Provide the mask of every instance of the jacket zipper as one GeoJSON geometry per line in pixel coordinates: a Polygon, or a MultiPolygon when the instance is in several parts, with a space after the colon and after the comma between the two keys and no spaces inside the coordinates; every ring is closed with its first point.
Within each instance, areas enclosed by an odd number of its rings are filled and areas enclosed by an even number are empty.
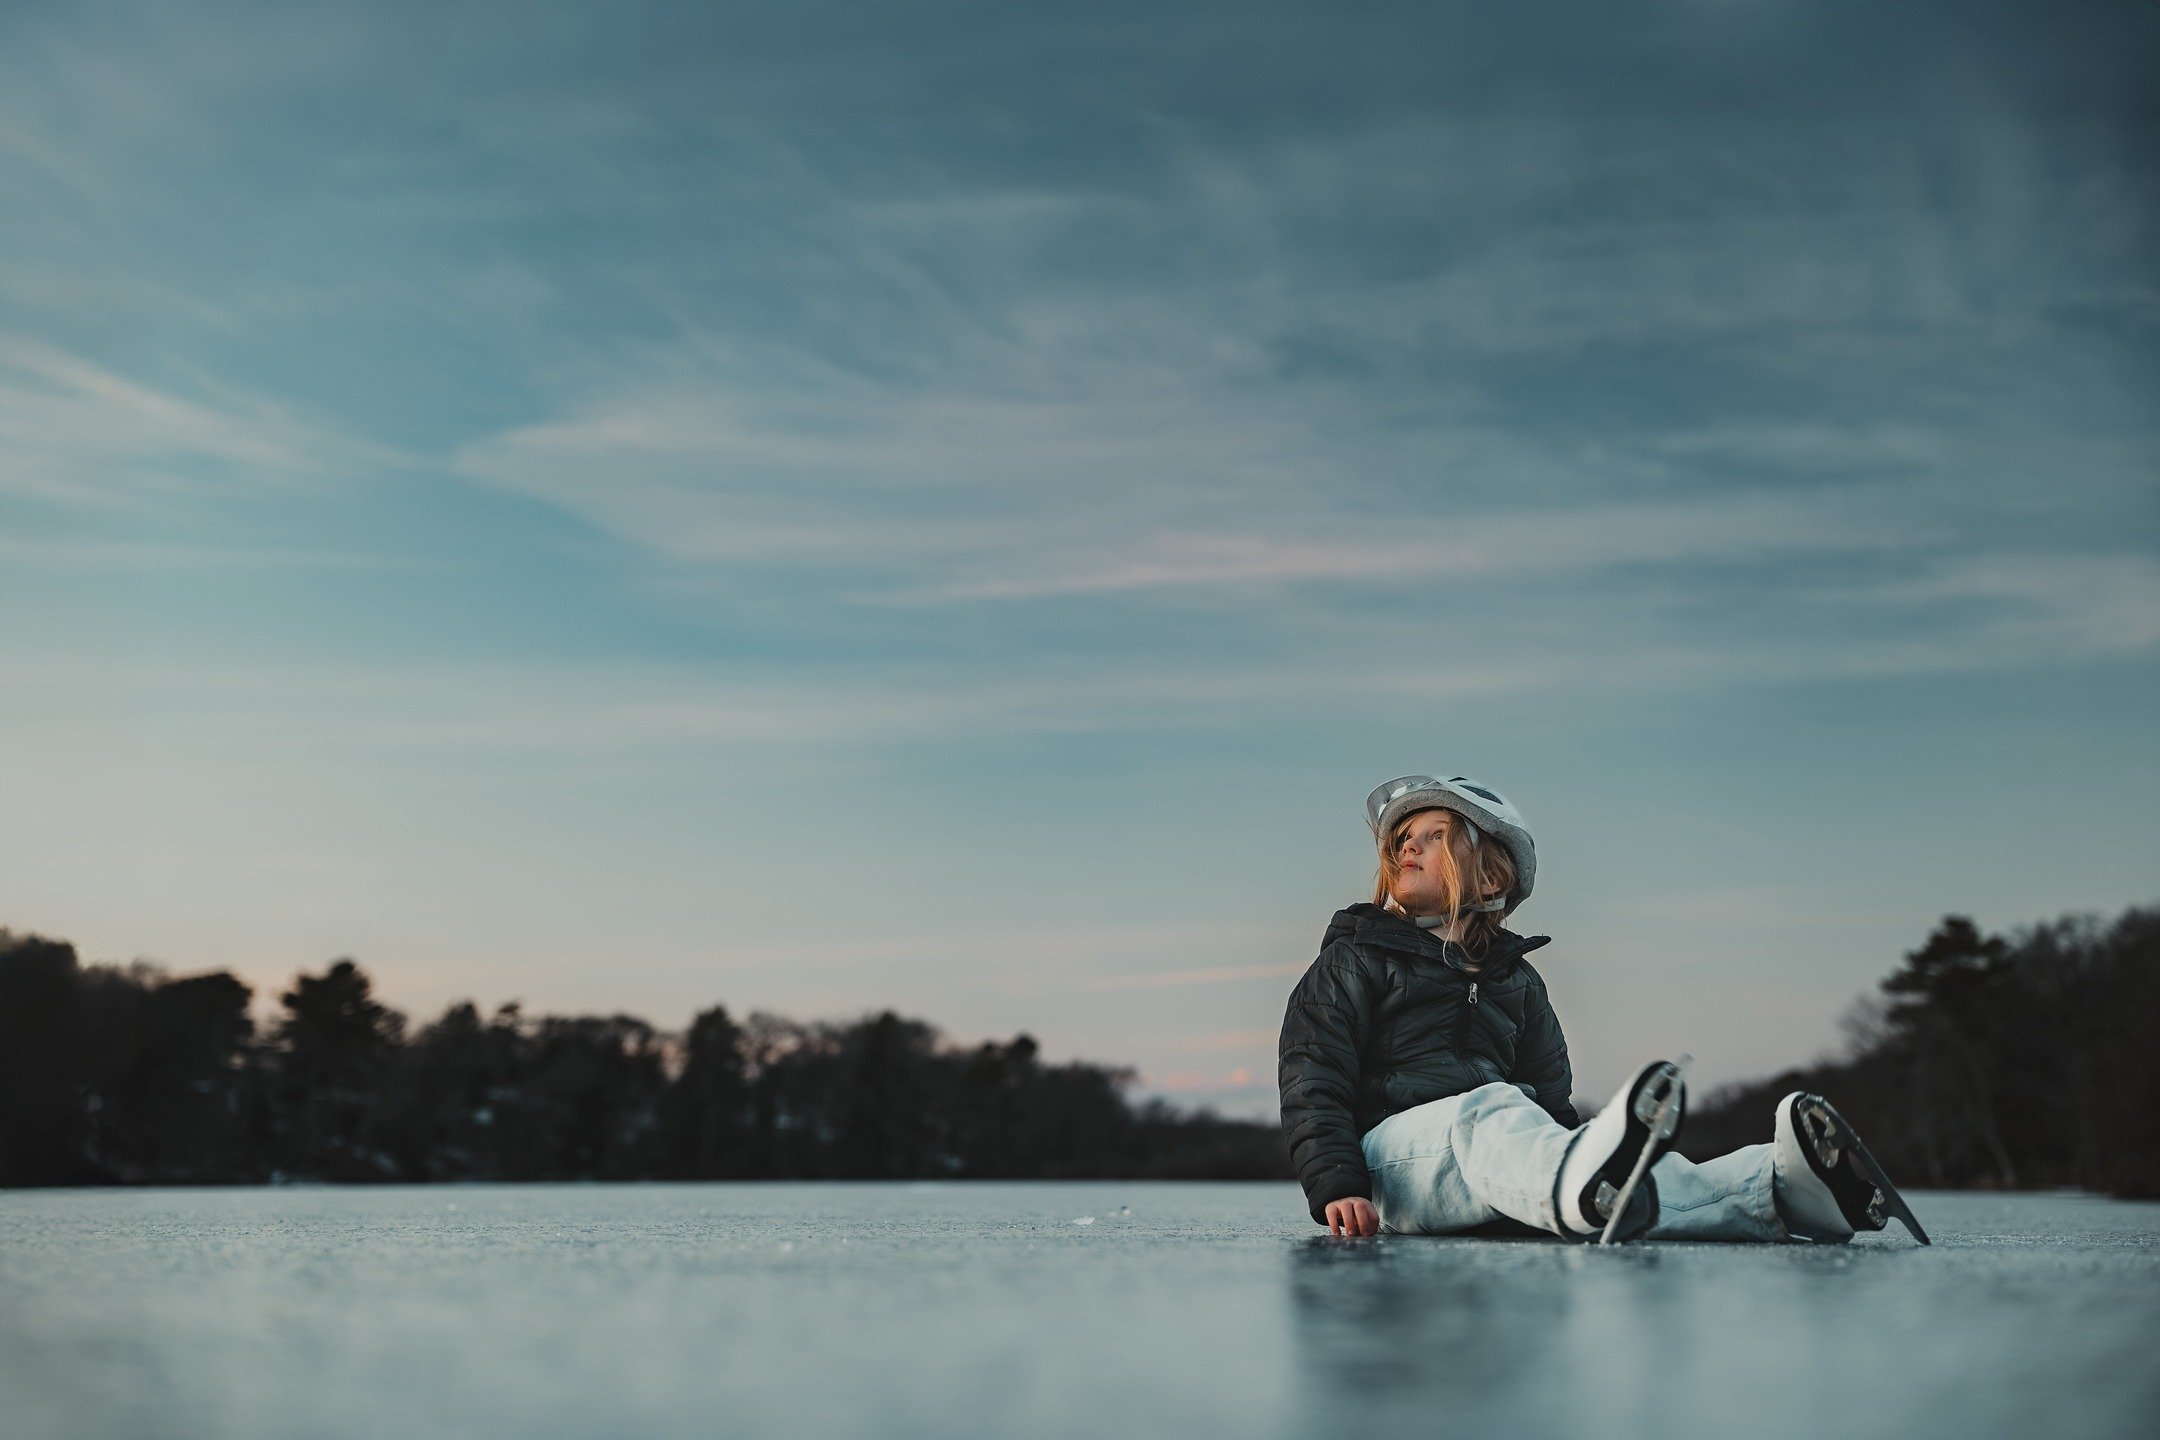
{"type": "Polygon", "coordinates": [[[1478,982],[1473,980],[1469,988],[1468,995],[1468,1004],[1474,1007],[1478,1002],[1478,982]]]}

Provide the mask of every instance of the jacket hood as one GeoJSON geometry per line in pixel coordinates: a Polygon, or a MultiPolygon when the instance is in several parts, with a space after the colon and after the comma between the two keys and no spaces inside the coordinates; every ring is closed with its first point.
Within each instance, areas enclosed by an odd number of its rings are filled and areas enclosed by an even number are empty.
{"type": "Polygon", "coordinates": [[[1425,931],[1403,916],[1374,903],[1363,902],[1340,909],[1331,920],[1322,939],[1322,948],[1341,940],[1436,956],[1455,969],[1468,969],[1474,962],[1482,975],[1493,977],[1506,973],[1525,955],[1551,942],[1550,935],[1521,935],[1503,928],[1483,956],[1474,960],[1460,946],[1425,931]]]}

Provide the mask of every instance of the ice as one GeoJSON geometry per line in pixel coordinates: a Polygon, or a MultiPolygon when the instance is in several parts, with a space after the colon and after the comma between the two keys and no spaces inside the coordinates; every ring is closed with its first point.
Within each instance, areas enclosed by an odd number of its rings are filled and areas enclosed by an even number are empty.
{"type": "Polygon", "coordinates": [[[1822,1440],[1822,1436],[2143,1437],[2159,1413],[2160,1207],[2069,1196],[1911,1195],[1938,1244],[1923,1250],[1893,1230],[1841,1247],[1646,1244],[1604,1250],[1536,1241],[1326,1238],[1293,1186],[1121,1184],[784,1184],[0,1192],[0,1430],[10,1440],[187,1440],[454,1434],[483,1438],[744,1435],[946,1437],[1465,1435],[1822,1440]],[[1107,1247],[1072,1222],[1134,1210],[1107,1247]]]}

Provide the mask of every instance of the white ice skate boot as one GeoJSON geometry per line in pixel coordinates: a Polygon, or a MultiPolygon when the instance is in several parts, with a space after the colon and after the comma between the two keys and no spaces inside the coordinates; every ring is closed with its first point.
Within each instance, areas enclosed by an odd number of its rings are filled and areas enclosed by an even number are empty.
{"type": "Polygon", "coordinates": [[[1932,1243],[1915,1216],[1846,1120],[1822,1096],[1794,1091],[1779,1102],[1776,1110],[1774,1163],[1779,1201],[1788,1229],[1802,1237],[1835,1243],[1847,1242],[1859,1228],[1879,1232],[1896,1217],[1923,1246],[1932,1243]]]}
{"type": "Polygon", "coordinates": [[[1611,1103],[1576,1133],[1562,1161],[1556,1186],[1556,1207],[1562,1226],[1576,1238],[1602,1238],[1607,1245],[1640,1237],[1655,1225],[1659,1214],[1657,1190],[1648,1168],[1674,1141],[1683,1117],[1685,1091],[1680,1064],[1655,1060],[1641,1067],[1616,1093],[1611,1103]]]}

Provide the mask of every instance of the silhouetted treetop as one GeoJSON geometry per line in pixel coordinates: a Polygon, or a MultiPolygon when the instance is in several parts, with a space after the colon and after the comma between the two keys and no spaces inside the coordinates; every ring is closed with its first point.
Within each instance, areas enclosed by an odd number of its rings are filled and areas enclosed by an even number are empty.
{"type": "Polygon", "coordinates": [[[2160,1013],[2160,909],[2133,908],[2111,922],[2071,916],[2006,936],[1984,935],[1968,916],[1947,916],[1883,983],[1879,1023],[1859,1015],[1848,1056],[1724,1090],[1690,1115],[1681,1148],[1704,1157],[1768,1136],[1772,1101],[1794,1088],[1824,1092],[1847,1112],[1891,1173],[1928,1185],[2077,1185],[2121,1195],[2160,1196],[2160,1048],[2151,1043],[2153,1016],[2160,1013]]]}
{"type": "Polygon", "coordinates": [[[700,1012],[683,1035],[666,1035],[636,1016],[527,1016],[513,1003],[485,1017],[468,1001],[415,1030],[373,994],[368,976],[349,958],[295,978],[265,1039],[247,1021],[248,987],[226,974],[171,980],[153,967],[83,969],[62,942],[0,938],[0,1042],[19,1031],[21,1043],[0,1046],[0,1178],[11,1184],[231,1181],[297,1178],[343,1181],[946,1177],[955,1176],[1286,1174],[1274,1127],[1128,1108],[1121,1093],[1130,1073],[1083,1063],[1043,1067],[1032,1037],[954,1048],[929,1023],[887,1011],[846,1023],[801,1023],[761,1013],[738,1023],[723,1006],[700,1012]]]}

